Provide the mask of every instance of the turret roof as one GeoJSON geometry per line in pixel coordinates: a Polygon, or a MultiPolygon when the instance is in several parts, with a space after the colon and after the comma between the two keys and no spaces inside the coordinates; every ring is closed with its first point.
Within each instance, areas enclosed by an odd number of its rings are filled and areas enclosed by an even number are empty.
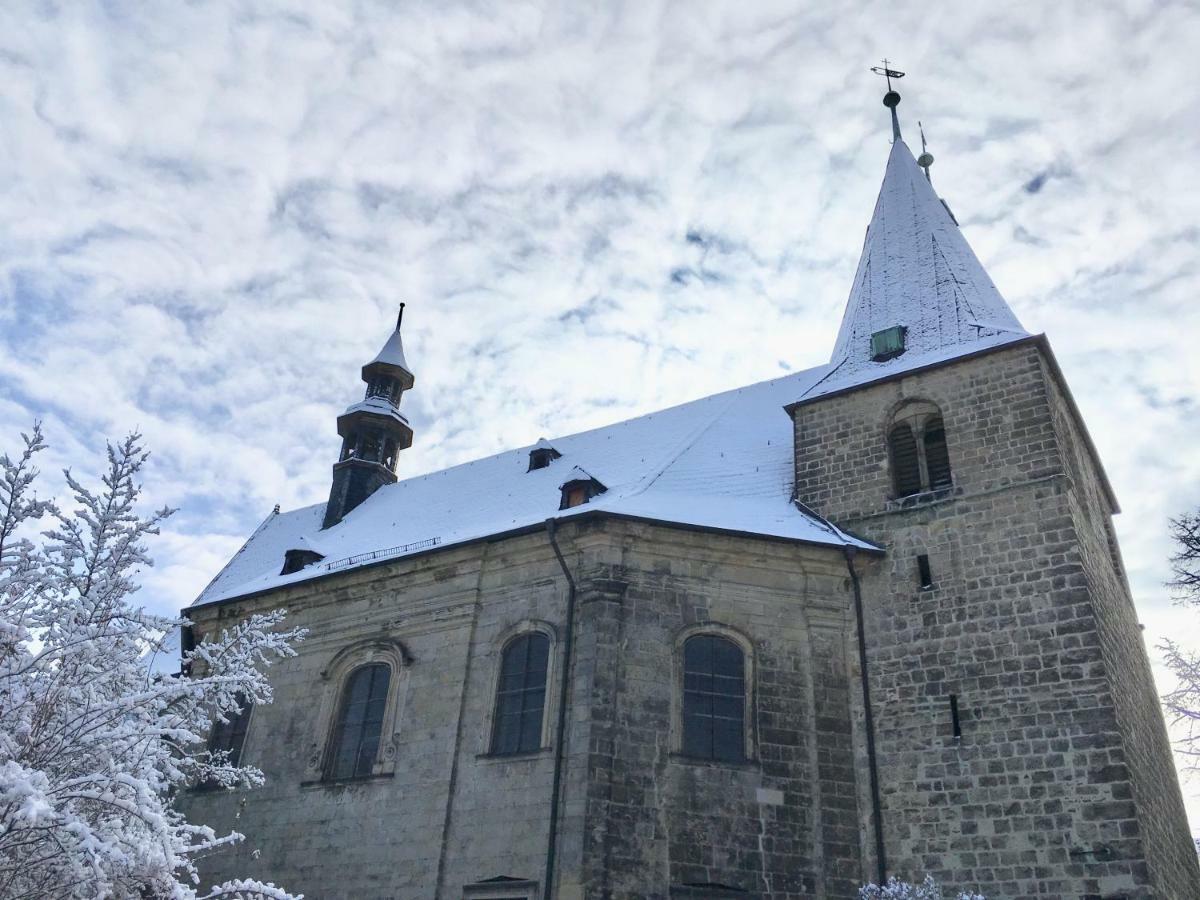
{"type": "Polygon", "coordinates": [[[377,355],[367,365],[382,364],[396,366],[403,369],[411,374],[411,370],[408,366],[405,357],[400,329],[396,329],[389,337],[377,355]]]}

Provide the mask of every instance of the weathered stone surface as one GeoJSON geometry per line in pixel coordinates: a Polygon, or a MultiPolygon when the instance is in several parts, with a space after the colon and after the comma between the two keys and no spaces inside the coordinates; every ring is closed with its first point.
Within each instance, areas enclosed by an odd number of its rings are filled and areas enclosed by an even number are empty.
{"type": "Polygon", "coordinates": [[[797,495],[844,527],[884,544],[888,557],[862,566],[889,862],[895,872],[932,872],[949,884],[980,887],[989,897],[1102,896],[1181,898],[1200,896],[1200,880],[1159,708],[1128,587],[1108,550],[1112,511],[1079,422],[1042,347],[1034,341],[796,408],[797,495]],[[949,496],[902,509],[892,501],[886,433],[892,413],[910,398],[933,401],[943,413],[955,485],[949,496]],[[916,556],[929,555],[935,587],[919,589],[916,556]],[[957,695],[963,737],[953,739],[949,696],[957,695]]]}

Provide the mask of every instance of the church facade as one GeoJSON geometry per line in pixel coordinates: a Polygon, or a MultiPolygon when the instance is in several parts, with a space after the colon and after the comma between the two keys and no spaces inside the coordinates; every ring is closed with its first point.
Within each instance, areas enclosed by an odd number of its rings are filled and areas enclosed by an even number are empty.
{"type": "Polygon", "coordinates": [[[981,891],[990,899],[1177,900],[1200,897],[1200,877],[1151,672],[1111,522],[1118,504],[1045,336],[1027,333],[994,287],[899,134],[899,124],[831,363],[586,433],[546,441],[433,474],[397,481],[396,457],[414,439],[400,402],[415,382],[397,330],[363,372],[367,396],[337,419],[343,446],[327,504],[269,516],[187,612],[197,641],[254,611],[287,608],[289,624],[310,629],[297,657],[271,668],[275,700],[215,733],[212,744],[265,771],[267,784],[249,791],[193,791],[180,799],[191,819],[248,834],[244,845],[202,861],[204,877],[257,877],[318,898],[854,898],[863,881],[934,874],[944,885],[981,891]]]}

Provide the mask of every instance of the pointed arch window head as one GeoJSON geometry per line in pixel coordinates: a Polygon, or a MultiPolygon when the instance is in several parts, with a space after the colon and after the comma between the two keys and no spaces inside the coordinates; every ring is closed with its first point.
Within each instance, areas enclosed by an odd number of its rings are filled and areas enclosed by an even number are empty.
{"type": "Polygon", "coordinates": [[[731,639],[715,634],[697,634],[687,639],[683,648],[682,752],[689,757],[739,763],[746,758],[745,728],[746,689],[745,678],[745,657],[741,647],[731,639]]]}
{"type": "Polygon", "coordinates": [[[950,460],[943,418],[939,410],[934,404],[923,401],[914,401],[901,407],[894,416],[888,431],[888,446],[894,493],[897,499],[925,493],[949,489],[953,483],[950,460]]]}
{"type": "Polygon", "coordinates": [[[531,632],[519,636],[508,643],[502,653],[497,689],[491,753],[498,755],[505,755],[532,752],[541,748],[543,743],[543,726],[550,644],[548,636],[540,632],[531,632]]]}
{"type": "Polygon", "coordinates": [[[372,775],[378,754],[392,669],[386,663],[372,663],[355,669],[346,680],[340,701],[325,775],[328,780],[342,780],[366,777],[372,775]]]}

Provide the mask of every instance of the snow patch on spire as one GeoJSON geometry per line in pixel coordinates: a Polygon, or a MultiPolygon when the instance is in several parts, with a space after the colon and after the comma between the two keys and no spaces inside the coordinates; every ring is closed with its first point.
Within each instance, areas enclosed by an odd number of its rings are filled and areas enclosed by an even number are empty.
{"type": "Polygon", "coordinates": [[[974,254],[951,215],[920,170],[907,145],[899,139],[893,145],[831,360],[832,372],[810,394],[827,393],[890,374],[1028,336],[974,254]],[[884,361],[873,360],[872,335],[897,326],[904,328],[904,352],[884,361]]]}

